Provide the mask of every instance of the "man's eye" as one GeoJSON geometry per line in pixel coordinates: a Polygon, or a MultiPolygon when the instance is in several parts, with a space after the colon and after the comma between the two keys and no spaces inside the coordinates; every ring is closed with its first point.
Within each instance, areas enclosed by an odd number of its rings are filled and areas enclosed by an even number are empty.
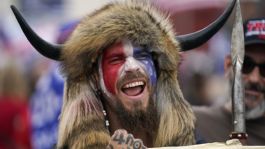
{"type": "Polygon", "coordinates": [[[146,53],[142,53],[140,54],[136,57],[136,58],[140,60],[144,60],[148,58],[150,58],[150,54],[146,53]]]}
{"type": "Polygon", "coordinates": [[[109,60],[109,63],[112,64],[119,64],[124,62],[124,58],[122,57],[117,57],[119,56],[115,57],[114,57],[109,60]]]}

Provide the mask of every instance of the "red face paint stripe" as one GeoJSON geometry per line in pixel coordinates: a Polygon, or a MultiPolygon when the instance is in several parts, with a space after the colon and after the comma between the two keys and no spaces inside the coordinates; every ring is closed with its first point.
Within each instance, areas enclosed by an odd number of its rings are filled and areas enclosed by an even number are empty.
{"type": "Polygon", "coordinates": [[[111,93],[115,95],[116,94],[115,90],[118,77],[119,70],[124,63],[124,60],[122,63],[122,58],[126,57],[125,56],[123,46],[124,45],[120,42],[113,45],[109,48],[104,51],[102,59],[102,66],[101,64],[103,75],[104,83],[106,87],[107,90],[111,93]],[[112,61],[114,57],[121,58],[121,61],[117,63],[112,63],[112,61]]]}

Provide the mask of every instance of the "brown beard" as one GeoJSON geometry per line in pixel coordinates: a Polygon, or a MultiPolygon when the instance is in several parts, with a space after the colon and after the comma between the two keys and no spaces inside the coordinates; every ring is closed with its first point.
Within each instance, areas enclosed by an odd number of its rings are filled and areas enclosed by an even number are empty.
{"type": "Polygon", "coordinates": [[[124,129],[125,129],[130,133],[136,132],[143,131],[143,130],[147,132],[153,137],[156,132],[158,124],[158,118],[157,111],[154,105],[153,99],[149,99],[149,104],[147,108],[145,110],[138,108],[141,107],[141,102],[136,102],[134,106],[135,108],[131,111],[133,112],[126,110],[126,109],[121,102],[117,102],[117,107],[116,105],[115,111],[117,115],[119,120],[121,120],[121,124],[123,128],[124,129]]]}

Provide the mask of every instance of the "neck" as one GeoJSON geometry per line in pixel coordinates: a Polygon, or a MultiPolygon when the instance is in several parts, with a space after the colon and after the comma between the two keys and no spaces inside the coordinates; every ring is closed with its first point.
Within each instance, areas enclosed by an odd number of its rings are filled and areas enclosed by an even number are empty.
{"type": "MultiPolygon", "coordinates": [[[[115,131],[119,129],[123,129],[134,136],[134,138],[141,139],[143,142],[145,146],[149,147],[153,147],[153,144],[155,136],[151,134],[153,133],[149,131],[149,129],[144,128],[140,128],[136,130],[132,130],[129,128],[125,128],[122,121],[124,121],[124,119],[122,119],[122,120],[118,118],[117,114],[113,111],[107,106],[106,105],[106,110],[108,115],[109,125],[110,123],[109,130],[111,135],[113,135],[115,131]]],[[[137,125],[136,123],[135,125],[137,125]]]]}

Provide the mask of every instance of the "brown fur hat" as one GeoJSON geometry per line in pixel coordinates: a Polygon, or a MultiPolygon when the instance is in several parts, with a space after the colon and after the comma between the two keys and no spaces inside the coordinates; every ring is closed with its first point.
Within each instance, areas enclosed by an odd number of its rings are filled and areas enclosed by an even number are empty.
{"type": "MultiPolygon", "coordinates": [[[[123,2],[116,2],[109,4],[86,17],[80,23],[64,46],[61,59],[62,63],[63,72],[66,76],[68,83],[66,90],[65,102],[73,100],[79,100],[80,95],[89,90],[94,90],[95,85],[89,89],[84,90],[80,85],[85,83],[92,73],[92,67],[97,66],[97,59],[104,49],[115,42],[123,39],[127,39],[138,45],[149,46],[152,51],[158,74],[156,105],[159,112],[158,114],[160,119],[159,126],[154,146],[179,145],[188,145],[194,143],[194,137],[193,132],[195,119],[192,111],[189,105],[184,99],[177,80],[177,69],[179,57],[178,52],[180,48],[179,44],[176,40],[171,24],[168,20],[168,16],[163,15],[146,1],[140,1],[130,0],[123,2]]],[[[99,115],[102,119],[102,114],[100,114],[102,107],[101,103],[95,101],[93,105],[96,105],[94,110],[98,111],[99,115]]],[[[62,117],[68,115],[63,112],[62,117]]],[[[76,110],[69,110],[72,112],[76,112],[76,110]]],[[[61,123],[67,123],[62,120],[61,123]]],[[[67,125],[60,130],[65,129],[67,125]]]]}
{"type": "Polygon", "coordinates": [[[164,70],[176,70],[176,67],[178,59],[178,53],[179,47],[178,43],[175,39],[175,36],[167,16],[160,13],[148,3],[145,1],[140,1],[130,0],[125,2],[115,2],[107,5],[91,14],[83,19],[64,46],[62,56],[64,72],[67,76],[67,78],[79,78],[96,63],[96,60],[103,50],[118,40],[127,39],[138,45],[149,46],[153,51],[157,57],[158,67],[164,70]]]}
{"type": "Polygon", "coordinates": [[[99,84],[98,60],[103,51],[108,47],[114,43],[125,39],[130,41],[134,44],[146,47],[151,48],[157,74],[157,82],[154,101],[158,112],[158,129],[154,130],[156,134],[153,147],[168,146],[189,145],[195,143],[194,136],[194,116],[190,106],[185,100],[180,89],[177,77],[177,69],[179,58],[179,50],[187,50],[197,47],[205,42],[218,31],[225,22],[231,13],[235,4],[236,0],[233,0],[231,4],[222,15],[213,23],[203,30],[186,36],[178,36],[176,41],[174,33],[167,16],[162,14],[147,1],[143,0],[126,0],[118,2],[113,2],[96,11],[83,19],[76,28],[67,42],[62,45],[53,45],[45,41],[35,34],[17,10],[12,5],[11,7],[26,36],[34,47],[42,54],[49,58],[61,61],[62,71],[66,78],[64,96],[63,106],[60,118],[58,141],[58,148],[105,148],[111,138],[108,130],[105,126],[102,99],[98,96],[99,84]],[[180,49],[180,42],[182,48],[180,49]]]}

